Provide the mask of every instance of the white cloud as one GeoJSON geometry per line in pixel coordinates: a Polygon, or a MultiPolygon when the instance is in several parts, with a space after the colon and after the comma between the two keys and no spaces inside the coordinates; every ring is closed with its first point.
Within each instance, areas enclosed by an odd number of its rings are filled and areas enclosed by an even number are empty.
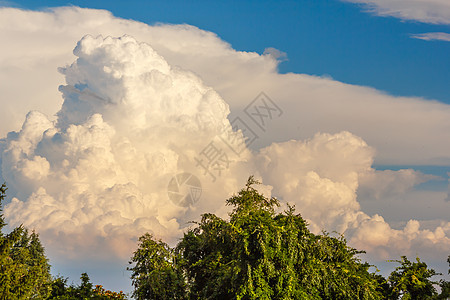
{"type": "Polygon", "coordinates": [[[313,138],[304,142],[300,141],[292,141],[274,144],[261,150],[256,159],[257,169],[266,183],[274,187],[273,193],[280,196],[284,201],[293,202],[304,217],[310,221],[313,231],[318,232],[323,229],[344,232],[347,228],[349,220],[353,218],[354,213],[359,211],[359,205],[357,201],[355,192],[358,186],[358,174],[370,169],[373,159],[373,150],[361,139],[347,132],[342,132],[334,135],[328,134],[318,134],[313,138]]]}
{"type": "Polygon", "coordinates": [[[431,33],[413,34],[410,36],[413,38],[420,39],[428,41],[450,41],[450,35],[449,33],[439,32],[429,32],[431,33]]]}
{"type": "Polygon", "coordinates": [[[174,242],[187,222],[207,211],[226,216],[225,199],[240,188],[250,174],[258,174],[267,185],[264,189],[285,200],[294,203],[316,232],[324,228],[344,232],[353,244],[381,257],[403,251],[421,251],[430,255],[443,253],[448,246],[449,226],[445,222],[427,230],[417,226],[422,220],[415,215],[404,220],[415,219],[402,229],[394,229],[379,215],[362,212],[357,194],[358,187],[363,186],[370,195],[378,184],[383,192],[377,196],[402,194],[429,177],[413,171],[377,172],[370,168],[375,159],[383,164],[450,164],[450,106],[442,103],[409,97],[393,97],[370,88],[348,85],[329,79],[300,74],[278,74],[275,56],[236,51],[212,33],[187,25],[148,25],[113,17],[109,12],[72,7],[40,12],[0,9],[0,40],[5,40],[0,57],[0,104],[1,136],[22,126],[20,132],[12,132],[0,142],[1,175],[9,183],[11,196],[15,197],[5,210],[9,222],[38,228],[50,251],[75,256],[105,256],[105,249],[115,249],[110,255],[127,256],[135,246],[131,241],[147,230],[174,242]],[[283,110],[282,116],[275,119],[262,131],[247,119],[259,137],[253,145],[254,155],[246,150],[239,156],[224,148],[232,162],[214,184],[194,160],[210,141],[221,143],[216,137],[227,127],[234,116],[245,117],[244,108],[262,90],[283,110]],[[204,194],[195,206],[184,208],[172,204],[167,195],[167,185],[171,177],[180,172],[190,172],[201,178],[204,194]],[[118,39],[97,37],[98,34],[117,36],[130,35],[118,39]],[[92,34],[80,41],[71,55],[72,47],[84,34],[92,34]],[[63,102],[56,88],[62,83],[63,102]],[[56,67],[67,65],[60,69],[64,77],[56,72],[56,67]],[[397,238],[405,243],[394,243],[397,238]]]}
{"type": "Polygon", "coordinates": [[[450,222],[440,221],[432,230],[420,229],[420,220],[410,220],[400,229],[393,229],[383,217],[377,214],[370,216],[361,210],[357,190],[360,184],[367,186],[379,186],[381,192],[375,195],[399,195],[419,183],[435,177],[410,170],[390,171],[376,171],[371,168],[374,152],[363,140],[347,132],[342,132],[334,135],[318,134],[309,141],[292,141],[275,144],[261,150],[255,159],[256,168],[267,184],[273,186],[273,194],[296,205],[298,210],[307,220],[312,230],[317,233],[323,229],[334,230],[345,234],[351,245],[368,251],[372,259],[387,259],[401,255],[419,255],[424,258],[433,259],[433,255],[444,257],[450,243],[450,222]]]}
{"type": "Polygon", "coordinates": [[[60,109],[61,99],[56,87],[63,83],[63,77],[56,72],[56,68],[71,63],[74,58],[71,53],[74,45],[84,34],[111,36],[131,35],[140,41],[147,42],[172,65],[192,71],[220,94],[230,106],[231,118],[242,113],[243,108],[263,90],[283,109],[284,114],[264,132],[255,132],[261,137],[252,145],[255,149],[269,145],[274,141],[309,138],[318,131],[335,133],[345,130],[355,133],[377,149],[376,164],[450,164],[450,132],[448,128],[450,117],[450,105],[411,97],[393,97],[370,88],[349,85],[329,79],[300,74],[277,74],[277,62],[272,55],[262,55],[234,50],[214,34],[188,25],[165,25],[149,26],[142,23],[116,18],[106,11],[70,7],[41,12],[34,12],[8,8],[0,9],[0,40],[9,41],[3,44],[0,59],[0,87],[1,91],[0,134],[3,135],[20,127],[24,116],[29,110],[39,110],[54,120],[54,114],[60,109]]]}
{"type": "MultiPolygon", "coordinates": [[[[196,170],[195,158],[205,145],[230,126],[226,117],[229,112],[228,106],[213,89],[204,85],[198,77],[191,73],[172,67],[148,45],[127,36],[118,39],[86,36],[78,44],[74,51],[78,58],[73,64],[62,69],[67,85],[60,87],[65,99],[61,109],[57,114],[57,120],[52,122],[43,113],[33,112],[28,114],[20,132],[11,134],[3,141],[2,166],[2,176],[16,193],[11,203],[6,206],[5,214],[12,225],[24,224],[29,227],[38,229],[45,238],[64,235],[64,242],[53,246],[63,251],[76,247],[87,251],[102,244],[107,245],[118,255],[128,255],[135,245],[124,242],[137,237],[149,231],[172,242],[181,235],[181,230],[191,218],[198,217],[198,211],[217,210],[224,205],[223,201],[200,203],[194,208],[184,208],[174,205],[167,196],[167,184],[172,176],[184,170],[196,170]],[[88,236],[87,240],[79,240],[78,236],[88,236]]],[[[211,198],[213,191],[216,199],[225,199],[229,192],[221,188],[208,189],[206,184],[204,199],[211,198]]],[[[238,188],[234,183],[241,175],[220,185],[234,191],[238,188]]],[[[234,163],[245,158],[245,151],[241,157],[234,158],[234,163]]]]}
{"type": "Polygon", "coordinates": [[[450,2],[446,0],[344,0],[342,1],[364,4],[365,7],[371,12],[381,16],[391,16],[405,20],[413,20],[426,23],[439,24],[450,24],[450,2]]]}

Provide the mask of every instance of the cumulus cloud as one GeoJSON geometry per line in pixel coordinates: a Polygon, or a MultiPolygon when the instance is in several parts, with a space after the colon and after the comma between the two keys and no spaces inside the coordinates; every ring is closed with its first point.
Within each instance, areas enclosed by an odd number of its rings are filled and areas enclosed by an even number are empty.
{"type": "MultiPolygon", "coordinates": [[[[431,177],[411,170],[377,172],[371,167],[374,162],[389,164],[450,164],[450,106],[442,103],[409,97],[393,97],[370,88],[348,85],[329,79],[300,74],[277,74],[277,55],[237,52],[214,34],[188,25],[161,25],[155,26],[114,18],[109,12],[72,7],[40,12],[32,12],[8,8],[0,10],[0,38],[5,41],[0,58],[1,116],[2,136],[11,131],[0,143],[1,176],[9,183],[12,198],[5,210],[9,222],[37,228],[51,251],[77,256],[114,255],[127,257],[137,237],[147,230],[173,243],[190,221],[207,211],[226,216],[224,200],[241,187],[250,173],[259,176],[266,185],[263,190],[295,205],[316,232],[323,229],[345,233],[351,243],[378,257],[411,251],[442,255],[449,247],[449,222],[438,223],[431,229],[422,229],[422,219],[409,217],[407,227],[393,229],[380,214],[368,214],[361,210],[358,189],[373,197],[396,196],[431,177]],[[258,137],[251,145],[253,153],[244,146],[238,155],[225,145],[220,137],[231,130],[230,120],[246,116],[245,109],[262,90],[284,113],[262,129],[249,119],[245,120],[258,137]],[[181,172],[191,172],[201,180],[202,196],[196,204],[182,208],[171,202],[167,194],[167,186],[171,178],[181,172]],[[213,179],[199,165],[198,156],[211,144],[217,145],[228,165],[213,179]],[[73,45],[87,33],[92,34],[82,39],[70,55],[73,45]],[[56,73],[57,66],[66,66],[59,70],[65,77],[56,73]]],[[[243,132],[235,132],[239,141],[243,132]]]]}
{"type": "Polygon", "coordinates": [[[429,41],[450,41],[450,35],[449,33],[439,32],[429,32],[431,33],[413,34],[410,36],[413,38],[429,41]]]}
{"type": "Polygon", "coordinates": [[[355,191],[358,185],[358,174],[370,168],[373,157],[373,150],[361,139],[347,132],[343,132],[334,135],[328,134],[317,134],[310,140],[304,141],[291,141],[272,145],[261,150],[255,159],[259,170],[266,183],[274,187],[273,193],[280,196],[284,201],[292,202],[302,214],[306,218],[310,221],[313,231],[318,232],[323,229],[332,230],[343,232],[347,229],[349,218],[355,212],[359,211],[359,205],[356,199],[355,191]]]}
{"type": "Polygon", "coordinates": [[[450,24],[450,3],[446,0],[384,0],[343,0],[343,1],[363,4],[367,9],[369,11],[381,16],[391,16],[405,20],[414,20],[426,23],[439,24],[450,24]]]}
{"type": "Polygon", "coordinates": [[[421,257],[428,259],[433,259],[433,255],[439,256],[444,259],[450,245],[450,239],[448,238],[450,231],[450,227],[448,222],[442,222],[434,231],[430,230],[420,230],[420,221],[414,220],[410,220],[402,230],[396,230],[391,228],[380,215],[376,215],[370,218],[366,217],[360,222],[357,229],[350,239],[350,243],[358,247],[364,246],[368,251],[383,259],[388,259],[393,256],[398,256],[402,255],[413,256],[421,253],[421,257]]]}
{"type": "Polygon", "coordinates": [[[150,26],[137,22],[113,17],[109,12],[101,10],[83,9],[75,7],[64,7],[42,12],[23,11],[11,8],[0,8],[0,38],[9,42],[3,44],[0,59],[0,84],[2,109],[0,113],[0,135],[20,128],[24,115],[31,110],[40,110],[54,120],[54,116],[61,106],[61,98],[56,87],[64,83],[62,77],[55,71],[57,67],[71,63],[74,58],[71,52],[74,44],[84,35],[122,36],[128,34],[150,45],[172,65],[194,72],[209,86],[215,89],[230,106],[230,120],[237,116],[263,90],[284,112],[283,116],[271,124],[265,132],[255,129],[259,139],[250,146],[255,150],[269,145],[274,141],[309,138],[319,131],[333,133],[349,131],[360,136],[377,150],[376,164],[413,164],[450,165],[450,133],[448,129],[450,117],[450,105],[411,97],[392,97],[374,89],[346,84],[327,78],[316,77],[303,74],[277,74],[277,61],[273,55],[260,55],[256,53],[236,51],[214,34],[188,25],[162,25],[150,26]],[[21,87],[25,81],[28,88],[21,87]]]}
{"type": "Polygon", "coordinates": [[[273,194],[278,195],[284,200],[293,203],[310,224],[310,229],[317,233],[324,229],[337,231],[345,234],[351,245],[368,251],[373,258],[382,259],[402,255],[415,255],[420,252],[422,257],[432,258],[431,252],[444,257],[449,245],[450,223],[446,221],[439,221],[433,230],[421,229],[421,221],[410,219],[402,229],[395,229],[379,214],[369,215],[362,211],[357,193],[358,187],[363,186],[368,194],[372,193],[377,197],[395,196],[403,193],[417,184],[436,177],[411,170],[389,171],[377,171],[372,168],[374,149],[368,146],[362,139],[347,132],[342,132],[337,134],[317,134],[312,139],[304,141],[292,141],[275,144],[261,150],[255,157],[255,164],[265,182],[273,187],[273,194]],[[380,191],[375,191],[375,186],[379,187],[380,191]]]}
{"type": "MultiPolygon", "coordinates": [[[[228,106],[213,89],[204,85],[198,77],[193,74],[171,66],[149,46],[126,36],[119,39],[85,36],[73,51],[78,58],[72,65],[60,69],[66,79],[66,85],[60,87],[64,101],[55,121],[50,121],[44,114],[34,111],[29,113],[20,131],[11,133],[3,142],[2,165],[2,176],[17,194],[5,208],[5,214],[12,225],[24,224],[32,228],[37,228],[44,236],[65,234],[67,241],[61,244],[71,248],[78,243],[89,248],[99,242],[108,244],[118,254],[128,253],[135,244],[115,242],[117,240],[135,238],[147,230],[170,241],[179,237],[181,230],[189,219],[189,208],[178,207],[167,198],[167,184],[171,176],[184,169],[195,169],[194,158],[202,149],[207,142],[231,126],[227,118],[229,111],[228,106]],[[96,241],[82,242],[72,236],[101,237],[96,241]]],[[[215,211],[224,203],[205,204],[215,211]]],[[[222,199],[227,196],[216,189],[222,199]]]]}

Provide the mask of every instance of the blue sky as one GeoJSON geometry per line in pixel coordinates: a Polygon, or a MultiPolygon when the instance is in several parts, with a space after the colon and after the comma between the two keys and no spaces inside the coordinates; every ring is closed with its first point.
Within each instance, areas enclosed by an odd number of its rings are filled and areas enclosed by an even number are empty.
{"type": "Polygon", "coordinates": [[[160,22],[177,24],[186,23],[215,33],[237,50],[263,52],[265,48],[272,47],[287,53],[288,60],[280,64],[280,72],[290,72],[329,76],[342,82],[373,87],[394,95],[405,96],[416,96],[450,103],[450,42],[442,41],[427,41],[411,38],[410,34],[418,34],[428,32],[450,32],[450,26],[430,24],[414,21],[402,20],[392,17],[381,17],[365,12],[364,6],[335,0],[257,1],[146,1],[133,0],[129,1],[23,1],[7,2],[15,6],[33,10],[56,6],[71,5],[109,10],[117,17],[136,20],[151,24],[160,22]]]}

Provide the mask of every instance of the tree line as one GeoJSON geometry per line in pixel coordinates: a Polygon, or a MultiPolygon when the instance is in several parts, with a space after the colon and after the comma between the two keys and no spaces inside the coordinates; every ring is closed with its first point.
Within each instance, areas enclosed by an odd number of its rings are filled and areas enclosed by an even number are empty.
{"type": "MultiPolygon", "coordinates": [[[[127,269],[131,272],[133,291],[131,297],[138,299],[324,299],[447,299],[450,295],[450,283],[444,280],[437,282],[432,279],[437,273],[418,258],[414,262],[403,256],[397,261],[398,265],[387,278],[377,274],[376,267],[362,261],[358,255],[365,252],[349,247],[343,235],[334,236],[327,233],[314,234],[309,231],[306,221],[291,207],[281,213],[275,213],[280,202],[275,198],[267,198],[254,188],[259,182],[251,176],[243,189],[225,202],[233,208],[227,220],[210,213],[203,214],[200,222],[195,222],[174,248],[146,233],[140,237],[138,247],[132,256],[127,269]]],[[[123,292],[106,291],[100,284],[94,287],[86,273],[81,274],[81,285],[67,285],[67,278],[51,276],[49,263],[37,234],[19,226],[8,234],[2,234],[5,223],[1,210],[1,201],[5,198],[6,186],[2,185],[0,191],[0,299],[127,299],[123,292]]],[[[450,266],[450,254],[448,260],[450,266]]]]}

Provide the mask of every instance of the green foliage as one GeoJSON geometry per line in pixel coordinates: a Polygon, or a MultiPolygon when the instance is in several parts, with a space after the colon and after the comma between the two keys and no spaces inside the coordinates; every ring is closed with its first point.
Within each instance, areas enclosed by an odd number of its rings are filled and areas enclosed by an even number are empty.
{"type": "Polygon", "coordinates": [[[433,269],[428,269],[426,263],[421,262],[419,258],[416,258],[416,262],[411,262],[404,256],[402,256],[400,261],[397,260],[401,265],[394,270],[389,277],[389,281],[392,287],[392,291],[391,298],[394,299],[402,298],[400,299],[430,299],[438,294],[433,284],[438,284],[428,279],[437,274],[433,269]]]}
{"type": "Polygon", "coordinates": [[[139,239],[139,247],[135,252],[130,262],[133,266],[127,269],[133,272],[131,277],[134,288],[133,296],[138,299],[184,299],[185,295],[185,283],[180,268],[178,268],[178,258],[176,253],[166,244],[161,241],[155,241],[150,234],[146,234],[139,239]]]}
{"type": "Polygon", "coordinates": [[[369,266],[362,263],[354,256],[360,252],[348,247],[343,237],[335,238],[328,235],[315,235],[310,233],[303,218],[290,207],[284,214],[275,214],[275,208],[280,204],[275,198],[267,199],[252,186],[260,183],[250,177],[245,188],[236,195],[227,200],[227,205],[234,205],[229,222],[209,214],[204,215],[197,229],[186,235],[179,247],[185,259],[188,278],[191,282],[191,294],[196,298],[263,299],[369,299],[377,297],[376,282],[367,271],[369,266]],[[198,240],[193,247],[188,245],[194,235],[198,240]],[[196,279],[205,275],[206,272],[207,277],[200,281],[196,279]],[[194,249],[196,255],[193,260],[191,254],[194,249]]]}
{"type": "Polygon", "coordinates": [[[387,280],[382,275],[378,274],[372,274],[372,275],[377,282],[377,287],[376,289],[379,294],[380,296],[381,294],[381,299],[391,299],[389,298],[392,294],[392,288],[387,280]]]}
{"type": "Polygon", "coordinates": [[[146,235],[141,238],[139,247],[131,260],[135,265],[132,277],[135,290],[134,295],[139,299],[380,299],[382,294],[376,276],[368,272],[369,264],[361,263],[357,256],[360,252],[347,246],[345,239],[341,236],[333,237],[327,234],[315,235],[310,232],[304,219],[291,207],[284,213],[276,214],[275,209],[280,203],[274,198],[268,199],[259,193],[253,186],[259,182],[250,177],[245,188],[236,195],[227,200],[227,205],[233,206],[229,221],[220,218],[213,214],[204,214],[196,227],[187,232],[174,250],[162,242],[153,240],[151,235],[146,235]],[[172,291],[171,298],[162,292],[172,291]]]}
{"type": "Polygon", "coordinates": [[[48,298],[49,299],[72,299],[66,294],[68,294],[67,287],[67,278],[62,277],[58,276],[52,282],[51,289],[51,293],[48,298]]]}
{"type": "Polygon", "coordinates": [[[59,276],[54,279],[52,283],[51,295],[46,299],[63,300],[91,299],[97,300],[116,299],[126,299],[125,295],[122,291],[118,292],[113,292],[105,289],[100,285],[96,285],[94,289],[93,286],[87,273],[82,273],[80,278],[82,283],[78,286],[70,285],[69,287],[67,284],[67,278],[61,277],[59,276]]]}
{"type": "Polygon", "coordinates": [[[33,231],[30,235],[27,229],[20,226],[16,228],[9,234],[4,234],[3,229],[6,224],[2,213],[1,206],[6,194],[7,186],[4,183],[0,188],[0,299],[40,299],[45,298],[49,295],[51,286],[50,266],[44,252],[44,249],[39,240],[39,236],[33,231]]]}
{"type": "Polygon", "coordinates": [[[93,286],[87,273],[82,273],[80,279],[81,279],[81,283],[78,289],[78,296],[83,299],[86,298],[91,298],[91,297],[93,294],[93,286]]]}

